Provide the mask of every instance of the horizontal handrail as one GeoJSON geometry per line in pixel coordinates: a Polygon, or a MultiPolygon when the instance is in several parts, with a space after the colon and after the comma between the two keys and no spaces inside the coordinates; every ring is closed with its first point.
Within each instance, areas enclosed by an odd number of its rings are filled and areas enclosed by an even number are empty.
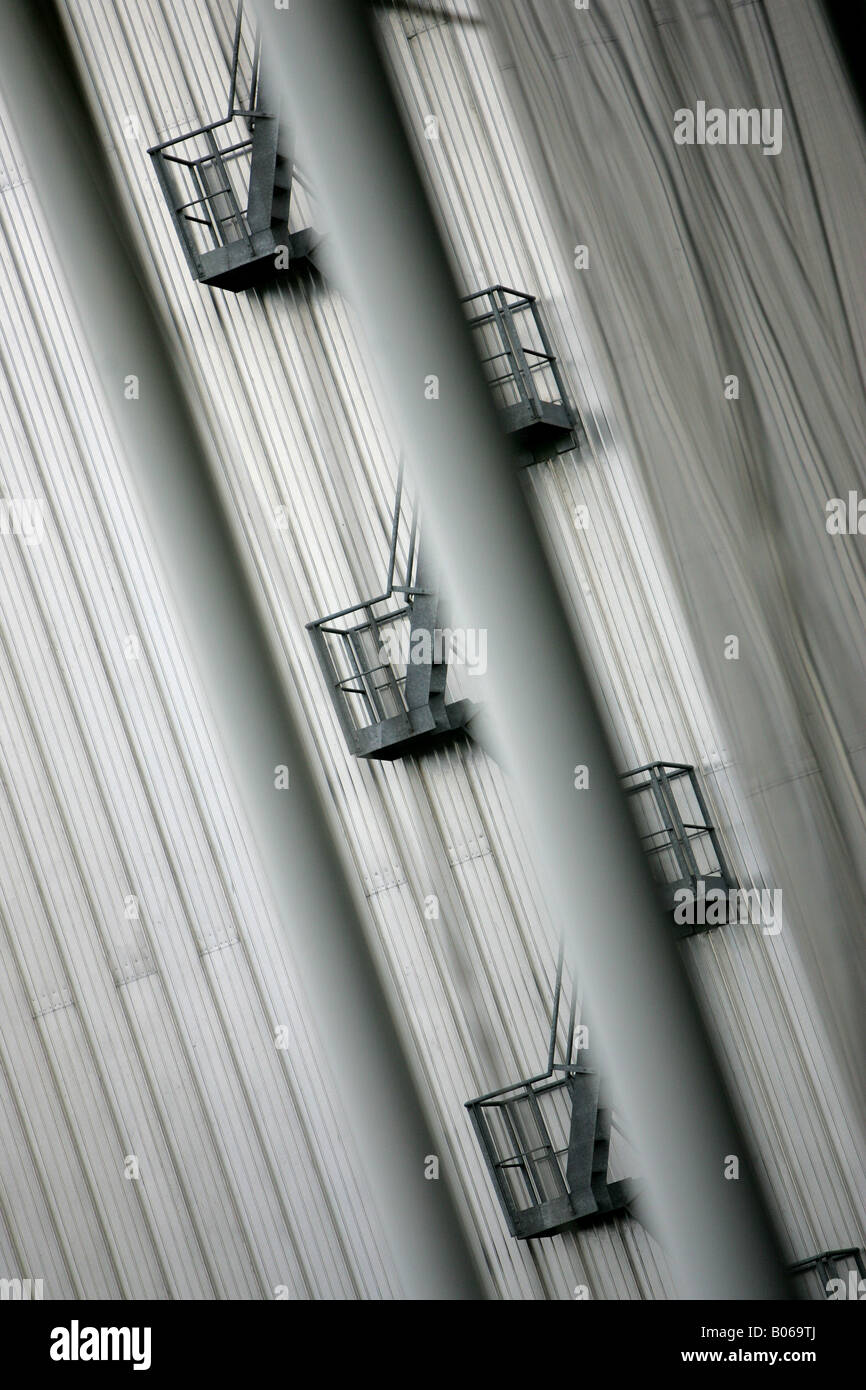
{"type": "Polygon", "coordinates": [[[174,163],[186,169],[197,169],[204,165],[218,161],[252,147],[253,136],[245,140],[236,142],[232,145],[224,147],[219,147],[214,151],[209,151],[195,158],[186,159],[176,155],[163,155],[164,161],[174,163]]]}
{"type": "Polygon", "coordinates": [[[667,770],[672,768],[678,775],[689,774],[696,770],[692,765],[682,764],[661,760],[657,760],[629,770],[621,774],[622,778],[629,777],[659,769],[667,770]]]}
{"type": "Polygon", "coordinates": [[[178,206],[176,212],[184,212],[188,208],[197,206],[203,203],[207,203],[214,197],[224,195],[232,191],[227,187],[217,189],[212,192],[197,199],[191,200],[178,206]]]}
{"type": "Polygon", "coordinates": [[[461,297],[461,303],[468,303],[480,298],[489,296],[496,293],[510,295],[519,300],[530,304],[536,302],[536,297],[525,292],[519,291],[500,284],[496,284],[461,297]]]}
{"type": "MultiPolygon", "coordinates": [[[[465,1108],[471,1109],[476,1106],[491,1103],[511,1092],[518,1092],[522,1091],[528,1094],[535,1094],[533,1088],[541,1083],[550,1080],[553,1075],[553,1067],[545,1071],[526,1079],[506,1085],[476,1097],[464,1103],[465,1108]]],[[[547,1089],[554,1089],[566,1085],[566,1078],[556,1078],[547,1089]]]]}
{"type": "Polygon", "coordinates": [[[856,1246],[844,1249],[830,1250],[820,1252],[802,1261],[788,1266],[789,1272],[793,1274],[808,1272],[824,1261],[830,1261],[835,1262],[842,1259],[853,1258],[857,1263],[859,1268],[863,1268],[863,1252],[861,1248],[856,1246]]]}
{"type": "MultiPolygon", "coordinates": [[[[380,663],[379,665],[363,670],[356,671],[336,682],[338,688],[344,688],[347,682],[357,679],[363,679],[380,671],[383,671],[391,669],[384,663],[380,663]]],[[[394,681],[398,683],[405,680],[405,676],[393,676],[394,681]]],[[[376,689],[386,689],[387,685],[373,687],[376,689]]],[[[351,693],[367,693],[363,691],[351,693]]]]}
{"type": "Polygon", "coordinates": [[[234,109],[229,115],[222,117],[148,148],[147,153],[152,156],[161,153],[172,146],[197,136],[207,134],[229,124],[239,117],[243,117],[252,119],[260,117],[273,118],[274,113],[263,110],[252,110],[234,109]]]}
{"type": "MultiPolygon", "coordinates": [[[[329,631],[324,625],[357,612],[364,611],[390,599],[395,592],[404,593],[408,596],[422,596],[428,594],[429,590],[421,588],[411,588],[404,586],[396,586],[391,591],[378,597],[363,601],[351,606],[309,622],[305,626],[307,630],[319,629],[329,631]]],[[[370,622],[384,623],[395,617],[403,617],[412,612],[408,604],[392,612],[381,616],[371,615],[370,622]]],[[[344,635],[370,625],[367,623],[358,625],[354,628],[331,630],[337,635],[344,635]]]]}

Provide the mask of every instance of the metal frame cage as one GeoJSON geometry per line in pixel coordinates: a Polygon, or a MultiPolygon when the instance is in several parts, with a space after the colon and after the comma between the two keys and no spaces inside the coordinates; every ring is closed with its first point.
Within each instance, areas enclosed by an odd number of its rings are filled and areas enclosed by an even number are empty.
{"type": "Polygon", "coordinates": [[[481,346],[481,360],[501,413],[505,430],[515,438],[521,448],[532,454],[550,451],[564,452],[575,446],[577,417],[569,402],[565,383],[535,296],[500,285],[494,285],[465,296],[462,302],[470,307],[469,325],[481,346]]]}
{"type": "Polygon", "coordinates": [[[581,1047],[575,1028],[577,1001],[573,983],[567,1017],[562,1005],[564,994],[564,951],[561,945],[557,961],[546,1070],[465,1102],[511,1236],[521,1239],[554,1236],[570,1226],[591,1224],[628,1207],[638,1193],[638,1185],[633,1178],[608,1179],[613,1115],[602,1099],[602,1080],[586,1046],[581,1047]]]}
{"type": "Polygon", "coordinates": [[[431,573],[420,557],[417,509],[404,488],[402,465],[398,476],[390,542],[387,580],[383,592],[306,624],[341,727],[351,752],[357,757],[390,760],[419,752],[460,734],[477,708],[471,700],[447,700],[447,654],[437,656],[436,639],[440,633],[440,603],[436,584],[423,582],[431,573]],[[422,637],[430,653],[430,660],[413,660],[413,643],[422,637]]]}
{"type": "Polygon", "coordinates": [[[256,34],[248,64],[242,38],[243,2],[237,6],[230,75],[227,114],[148,148],[148,152],[193,278],[218,288],[234,291],[246,289],[309,259],[318,240],[310,228],[289,234],[288,225],[292,187],[296,173],[287,144],[287,133],[279,118],[279,103],[271,97],[262,80],[261,45],[256,34]],[[246,98],[238,97],[241,84],[246,87],[246,98]]]}
{"type": "Polygon", "coordinates": [[[395,605],[391,593],[369,599],[307,625],[339,722],[351,751],[358,757],[391,760],[421,751],[444,738],[455,736],[463,729],[476,708],[470,700],[443,701],[438,709],[430,700],[415,706],[407,695],[408,668],[394,659],[388,649],[388,637],[398,649],[411,631],[414,613],[429,591],[412,590],[404,603],[395,605]]]}
{"type": "Polygon", "coordinates": [[[588,1183],[575,1181],[573,1122],[580,1099],[574,1093],[580,1078],[595,1079],[595,1072],[575,1070],[560,1077],[546,1072],[465,1103],[500,1201],[510,1234],[518,1240],[554,1236],[571,1226],[591,1224],[626,1208],[638,1193],[638,1185],[630,1177],[608,1183],[607,1172],[610,1132],[610,1112],[583,1106],[579,1125],[592,1157],[588,1183]]]}
{"type": "MultiPolygon", "coordinates": [[[[713,823],[695,768],[690,765],[656,761],[622,774],[622,781],[633,810],[641,843],[646,854],[665,909],[673,912],[679,892],[688,891],[696,903],[711,890],[727,891],[736,887],[737,882],[727,862],[719,834],[713,823]]],[[[686,936],[707,928],[696,921],[682,932],[686,936]]]]}

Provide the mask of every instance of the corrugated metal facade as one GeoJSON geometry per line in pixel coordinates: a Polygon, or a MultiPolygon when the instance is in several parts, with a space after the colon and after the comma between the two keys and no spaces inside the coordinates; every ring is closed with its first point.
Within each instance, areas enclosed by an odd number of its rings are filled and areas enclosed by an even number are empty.
{"type": "MultiPolygon", "coordinates": [[[[2,555],[2,847],[0,959],[0,1270],[44,1278],[46,1297],[388,1297],[394,1293],[357,1164],[334,1115],[316,1051],[316,1029],[283,946],[209,731],[206,696],[187,667],[166,587],[154,564],[63,288],[62,212],[40,210],[5,119],[1,136],[3,481],[7,498],[45,498],[43,543],[5,536],[2,555]],[[140,1179],[126,1178],[127,1155],[138,1156],[140,1179]],[[277,1026],[289,1028],[287,1048],[274,1046],[277,1026]]],[[[192,283],[151,170],[146,146],[224,109],[232,5],[73,0],[68,18],[160,302],[172,327],[245,553],[260,586],[346,851],[366,892],[373,940],[442,1130],[443,1166],[455,1179],[495,1295],[566,1298],[582,1283],[593,1297],[663,1297],[672,1290],[659,1248],[631,1218],[539,1243],[509,1239],[464,1108],[466,1098],[534,1072],[544,1056],[556,947],[505,773],[474,744],[386,765],[349,758],[303,625],[381,588],[398,458],[350,309],[335,291],[315,284],[228,296],[192,283]],[[423,913],[430,894],[439,900],[439,918],[423,913]]],[[[584,448],[526,471],[526,484],[586,642],[624,769],[660,756],[701,766],[740,881],[763,882],[764,866],[666,577],[637,480],[617,446],[582,326],[573,317],[483,27],[390,16],[382,26],[465,291],[500,281],[539,295],[590,439],[584,448]],[[428,114],[439,118],[438,140],[423,138],[428,114]],[[578,504],[588,506],[590,526],[575,525],[578,504]]],[[[734,925],[691,940],[686,949],[778,1203],[792,1258],[861,1241],[865,1181],[824,1041],[787,936],[734,925]]],[[[136,366],[118,363],[118,393],[136,366]]]]}
{"type": "Polygon", "coordinates": [[[520,126],[531,143],[552,220],[554,244],[568,253],[566,281],[579,301],[612,401],[616,440],[644,481],[693,640],[787,907],[787,924],[799,946],[854,1104],[866,1114],[864,1082],[866,959],[866,788],[863,781],[866,575],[859,535],[832,534],[826,504],[863,493],[862,440],[866,433],[862,229],[866,208],[866,133],[819,0],[598,0],[581,12],[552,0],[534,0],[530,22],[525,4],[505,0],[488,10],[520,126]],[[773,118],[778,145],[677,143],[673,124],[698,103],[773,118]],[[592,245],[590,270],[574,272],[569,251],[576,239],[592,245]],[[729,633],[739,638],[736,660],[724,649],[729,633]]]}

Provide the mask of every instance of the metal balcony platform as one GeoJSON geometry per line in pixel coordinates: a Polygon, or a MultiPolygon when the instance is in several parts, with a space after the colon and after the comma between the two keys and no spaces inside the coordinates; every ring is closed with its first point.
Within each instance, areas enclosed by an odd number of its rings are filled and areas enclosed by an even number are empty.
{"type": "Polygon", "coordinates": [[[245,43],[242,3],[237,8],[226,114],[154,145],[148,152],[192,276],[205,285],[235,293],[314,269],[314,254],[319,239],[310,227],[290,232],[289,219],[296,173],[289,133],[280,119],[279,104],[261,73],[260,42],[245,43]]]}
{"type": "Polygon", "coordinates": [[[610,1113],[598,1106],[598,1075],[589,1069],[575,1069],[567,1076],[557,1076],[551,1071],[474,1099],[466,1104],[511,1235],[522,1240],[557,1235],[569,1228],[594,1224],[628,1208],[641,1189],[634,1179],[607,1180],[607,1163],[610,1134],[610,1113]]]}
{"type": "Polygon", "coordinates": [[[627,1210],[642,1190],[635,1178],[609,1178],[612,1110],[603,1102],[601,1076],[592,1062],[584,1030],[575,1031],[576,995],[572,986],[569,1010],[561,1008],[565,991],[563,951],[561,947],[556,970],[546,1068],[543,1072],[468,1101],[466,1105],[511,1236],[521,1240],[550,1237],[571,1228],[588,1226],[627,1210]]]}
{"type": "Polygon", "coordinates": [[[252,234],[246,239],[215,248],[198,256],[196,278],[203,284],[233,292],[238,292],[277,281],[283,276],[296,278],[301,272],[318,270],[313,257],[319,241],[311,229],[289,234],[266,229],[252,234]],[[287,247],[288,265],[278,265],[278,259],[287,247]]]}
{"type": "Polygon", "coordinates": [[[672,914],[685,893],[695,903],[694,922],[677,925],[677,936],[684,937],[711,929],[715,923],[706,924],[699,906],[711,891],[729,892],[738,885],[727,863],[720,837],[710,818],[709,810],[694,766],[667,762],[653,762],[623,774],[622,781],[634,811],[639,833],[664,909],[672,914]]]}
{"type": "Polygon", "coordinates": [[[514,436],[519,444],[532,454],[544,452],[564,441],[569,441],[569,447],[573,447],[573,418],[568,408],[561,404],[535,400],[504,407],[500,414],[505,431],[514,436]]]}
{"type": "Polygon", "coordinates": [[[390,761],[421,752],[461,736],[478,706],[468,700],[446,701],[443,663],[432,662],[413,668],[394,654],[388,638],[398,647],[404,633],[409,642],[421,624],[435,624],[434,595],[413,591],[397,605],[389,593],[307,624],[339,720],[351,752],[359,758],[390,761]]]}
{"type": "Polygon", "coordinates": [[[483,366],[498,406],[504,430],[513,438],[522,462],[531,462],[537,457],[570,450],[577,444],[578,419],[568,400],[564,380],[551,344],[542,313],[534,296],[499,285],[495,285],[466,296],[462,302],[469,307],[469,323],[478,342],[483,366]]]}
{"type": "Polygon", "coordinates": [[[448,671],[447,628],[441,628],[441,607],[437,587],[420,559],[416,514],[404,493],[401,469],[393,515],[387,580],[381,594],[306,624],[348,748],[357,758],[390,761],[424,752],[463,736],[478,706],[468,699],[448,699],[448,671]],[[398,553],[402,546],[399,578],[398,553]]]}

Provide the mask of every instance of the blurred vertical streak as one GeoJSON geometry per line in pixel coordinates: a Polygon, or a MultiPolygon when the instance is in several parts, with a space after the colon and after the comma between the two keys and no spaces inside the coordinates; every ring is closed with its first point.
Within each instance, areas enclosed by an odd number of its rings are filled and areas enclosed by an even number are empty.
{"type": "Polygon", "coordinates": [[[461,605],[461,623],[488,631],[489,675],[486,692],[496,737],[503,748],[537,842],[545,882],[593,1007],[618,1098],[638,1142],[656,1215],[682,1297],[769,1298],[786,1296],[775,1237],[669,930],[656,902],[580,659],[498,426],[432,216],[403,130],[365,5],[348,0],[293,0],[288,11],[255,0],[269,52],[314,178],[334,244],[334,267],[370,337],[449,586],[461,605]],[[589,766],[591,791],[574,791],[575,765],[589,766]],[[740,1181],[724,1180],[726,1155],[740,1156],[740,1181]],[[438,377],[438,398],[426,399],[425,380],[438,377]]]}
{"type": "Polygon", "coordinates": [[[51,0],[4,0],[0,7],[0,79],[28,166],[53,229],[57,248],[140,499],[156,542],[274,898],[361,1161],[404,1297],[427,1299],[481,1297],[479,1279],[446,1182],[424,1180],[425,1156],[436,1151],[293,720],[285,690],[176,372],[169,343],[144,291],[145,279],[57,11],[51,0]],[[124,401],[124,376],[132,371],[140,380],[140,400],[124,401]],[[275,790],[275,769],[289,767],[290,791],[275,790]]]}

